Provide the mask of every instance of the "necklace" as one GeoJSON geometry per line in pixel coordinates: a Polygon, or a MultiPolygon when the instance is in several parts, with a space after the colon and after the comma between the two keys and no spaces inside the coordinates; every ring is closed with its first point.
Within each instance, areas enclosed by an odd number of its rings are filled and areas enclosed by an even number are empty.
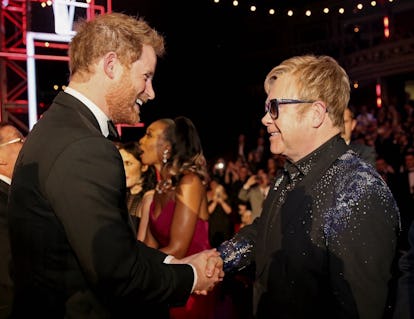
{"type": "Polygon", "coordinates": [[[166,191],[167,190],[172,189],[172,184],[171,180],[159,180],[155,188],[156,192],[160,194],[166,191]]]}

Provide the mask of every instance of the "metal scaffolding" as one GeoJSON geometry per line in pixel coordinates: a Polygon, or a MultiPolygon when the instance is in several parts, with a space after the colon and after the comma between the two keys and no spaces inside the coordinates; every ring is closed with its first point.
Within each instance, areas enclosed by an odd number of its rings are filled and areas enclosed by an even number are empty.
{"type": "Polygon", "coordinates": [[[71,38],[75,33],[71,28],[76,17],[75,10],[81,10],[83,15],[88,19],[92,19],[95,15],[112,11],[112,0],[107,0],[102,4],[92,0],[81,1],[71,0],[42,1],[36,0],[1,0],[0,25],[0,99],[1,106],[0,120],[13,123],[24,132],[28,132],[38,119],[38,112],[35,60],[56,61],[68,61],[67,52],[68,44],[71,38]],[[32,8],[34,4],[48,10],[53,10],[54,18],[50,22],[52,32],[38,32],[32,28],[32,8]],[[41,49],[54,49],[53,54],[46,54],[41,49]],[[37,54],[36,50],[42,51],[37,54]]]}

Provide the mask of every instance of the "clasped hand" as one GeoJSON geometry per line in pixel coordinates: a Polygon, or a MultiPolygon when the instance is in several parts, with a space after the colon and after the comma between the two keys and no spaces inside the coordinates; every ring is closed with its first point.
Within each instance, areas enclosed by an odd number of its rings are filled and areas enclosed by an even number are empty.
{"type": "Polygon", "coordinates": [[[181,264],[186,263],[191,265],[195,268],[197,275],[197,280],[193,293],[201,295],[205,295],[214,288],[217,284],[223,280],[224,276],[223,265],[223,261],[220,256],[219,252],[215,249],[211,249],[209,250],[205,250],[196,254],[180,259],[173,258],[170,263],[181,264]]]}

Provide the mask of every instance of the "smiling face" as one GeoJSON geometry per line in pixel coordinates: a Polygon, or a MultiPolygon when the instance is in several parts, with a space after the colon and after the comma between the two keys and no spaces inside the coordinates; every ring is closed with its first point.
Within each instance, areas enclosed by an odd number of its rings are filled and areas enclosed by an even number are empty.
{"type": "Polygon", "coordinates": [[[155,93],[153,88],[152,81],[156,66],[156,55],[153,48],[150,46],[144,45],[142,54],[139,60],[134,62],[129,69],[125,67],[120,78],[109,91],[105,96],[110,116],[114,123],[136,124],[140,121],[139,112],[139,107],[144,103],[155,98],[155,93]]]}
{"type": "MultiPolygon", "coordinates": [[[[262,119],[262,123],[266,126],[267,130],[270,135],[270,151],[274,154],[280,154],[285,155],[293,161],[296,161],[307,155],[309,142],[311,138],[311,133],[312,123],[309,115],[312,103],[305,104],[281,104],[279,107],[279,115],[277,119],[273,120],[268,111],[262,119]]],[[[298,95],[295,83],[291,75],[287,73],[280,76],[274,81],[269,89],[267,100],[276,99],[301,99],[298,95]]]]}

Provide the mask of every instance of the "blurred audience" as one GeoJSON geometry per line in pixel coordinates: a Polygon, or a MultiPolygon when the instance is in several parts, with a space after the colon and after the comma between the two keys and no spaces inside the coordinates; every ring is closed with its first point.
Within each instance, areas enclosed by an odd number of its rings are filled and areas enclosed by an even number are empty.
{"type": "Polygon", "coordinates": [[[260,216],[262,209],[263,203],[269,191],[270,187],[270,182],[268,174],[264,169],[259,169],[256,174],[250,176],[239,191],[238,198],[243,201],[247,201],[250,203],[252,212],[252,220],[260,216]]]}
{"type": "Polygon", "coordinates": [[[251,224],[253,220],[252,219],[252,213],[249,202],[243,201],[240,200],[238,204],[238,213],[241,217],[241,221],[239,225],[236,230],[237,231],[241,228],[245,227],[247,225],[251,224]]]}
{"type": "Polygon", "coordinates": [[[414,148],[406,152],[403,159],[404,163],[402,167],[400,172],[398,172],[396,182],[392,185],[394,189],[395,197],[400,210],[401,220],[401,225],[402,231],[400,237],[400,248],[404,251],[409,250],[408,235],[408,231],[412,222],[414,218],[414,148]]]}
{"type": "Polygon", "coordinates": [[[352,133],[357,125],[357,121],[355,117],[355,113],[353,107],[349,106],[345,109],[344,116],[344,129],[341,135],[349,146],[353,150],[363,159],[375,167],[376,158],[376,154],[375,147],[366,144],[362,142],[356,142],[352,140],[352,133]]]}
{"type": "Polygon", "coordinates": [[[210,182],[210,186],[207,195],[208,200],[209,224],[209,240],[212,247],[217,247],[224,241],[232,237],[234,232],[234,228],[230,215],[232,212],[232,208],[226,191],[223,185],[219,184],[216,180],[212,179],[210,182]]]}

